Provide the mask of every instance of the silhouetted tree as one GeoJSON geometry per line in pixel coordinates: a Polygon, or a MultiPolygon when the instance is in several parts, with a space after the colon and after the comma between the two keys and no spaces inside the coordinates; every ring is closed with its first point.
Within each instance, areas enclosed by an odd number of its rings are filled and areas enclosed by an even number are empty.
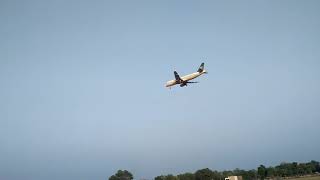
{"type": "Polygon", "coordinates": [[[195,172],[195,180],[212,180],[213,178],[213,173],[210,169],[206,168],[204,169],[202,169],[195,172]]]}
{"type": "Polygon", "coordinates": [[[266,176],[266,169],[264,165],[260,165],[258,168],[258,174],[259,178],[263,180],[266,176]]]}
{"type": "Polygon", "coordinates": [[[233,175],[238,176],[242,176],[243,180],[252,180],[256,179],[257,175],[255,170],[250,170],[248,171],[239,169],[235,169],[233,172],[233,175]]]}
{"type": "Polygon", "coordinates": [[[118,170],[116,174],[109,177],[109,180],[132,180],[133,178],[133,176],[129,171],[125,170],[118,170]]]}
{"type": "Polygon", "coordinates": [[[162,176],[158,176],[153,179],[155,180],[165,180],[165,176],[161,175],[162,176]]]}
{"type": "Polygon", "coordinates": [[[179,180],[195,180],[195,175],[192,173],[183,173],[185,174],[180,174],[177,176],[179,180]]]}
{"type": "Polygon", "coordinates": [[[228,177],[229,176],[233,176],[233,171],[229,171],[231,170],[227,171],[223,171],[222,174],[224,178],[228,177]]]}
{"type": "Polygon", "coordinates": [[[275,175],[275,168],[273,167],[268,167],[266,170],[266,177],[274,177],[275,175]]]}
{"type": "Polygon", "coordinates": [[[178,180],[178,177],[171,174],[167,175],[163,175],[155,177],[154,180],[178,180]]]}

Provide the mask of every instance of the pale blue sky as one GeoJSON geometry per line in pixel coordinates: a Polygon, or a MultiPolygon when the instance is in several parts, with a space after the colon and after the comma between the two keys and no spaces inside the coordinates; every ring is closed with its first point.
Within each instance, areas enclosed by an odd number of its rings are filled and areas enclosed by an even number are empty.
{"type": "Polygon", "coordinates": [[[13,180],[67,179],[71,180],[106,179],[118,169],[128,169],[138,178],[150,178],[162,174],[188,172],[207,167],[218,170],[239,168],[246,169],[256,168],[260,164],[275,165],[283,161],[299,161],[320,160],[320,32],[320,1],[276,1],[131,1],[91,1],[1,0],[0,8],[0,179],[13,180]],[[182,75],[195,71],[203,61],[210,74],[199,78],[200,83],[183,88],[177,87],[170,90],[164,88],[164,82],[174,78],[172,71],[176,70],[182,75]]]}

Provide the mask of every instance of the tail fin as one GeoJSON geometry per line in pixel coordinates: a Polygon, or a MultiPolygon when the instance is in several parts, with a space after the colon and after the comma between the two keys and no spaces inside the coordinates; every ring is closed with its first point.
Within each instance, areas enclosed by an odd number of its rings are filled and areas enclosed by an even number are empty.
{"type": "Polygon", "coordinates": [[[197,72],[201,72],[199,73],[203,72],[204,68],[204,63],[201,63],[201,64],[197,72]]]}
{"type": "Polygon", "coordinates": [[[179,75],[175,70],[174,73],[174,74],[176,81],[180,81],[181,79],[179,75]]]}

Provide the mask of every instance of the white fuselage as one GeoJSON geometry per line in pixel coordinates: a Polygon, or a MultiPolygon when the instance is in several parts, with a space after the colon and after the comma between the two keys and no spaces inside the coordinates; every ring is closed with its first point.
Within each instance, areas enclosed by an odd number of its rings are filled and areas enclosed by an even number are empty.
{"type": "MultiPolygon", "coordinates": [[[[180,78],[184,81],[186,81],[186,82],[196,78],[200,76],[201,75],[206,73],[205,69],[204,71],[200,72],[197,72],[183,76],[180,78]]],[[[171,81],[167,81],[166,86],[166,87],[170,87],[175,85],[180,83],[175,80],[169,80],[171,81]]]]}

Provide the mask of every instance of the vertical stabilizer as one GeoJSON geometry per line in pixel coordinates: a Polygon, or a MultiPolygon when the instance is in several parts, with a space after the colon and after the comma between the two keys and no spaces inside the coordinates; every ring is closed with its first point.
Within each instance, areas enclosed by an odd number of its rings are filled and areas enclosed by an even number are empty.
{"type": "Polygon", "coordinates": [[[203,72],[204,68],[204,63],[201,63],[201,64],[197,72],[199,72],[199,73],[203,72]]]}

